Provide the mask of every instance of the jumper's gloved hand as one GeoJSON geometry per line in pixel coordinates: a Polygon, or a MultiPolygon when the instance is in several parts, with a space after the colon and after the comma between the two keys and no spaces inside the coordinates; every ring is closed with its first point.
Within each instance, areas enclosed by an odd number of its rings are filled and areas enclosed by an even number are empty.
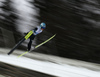
{"type": "Polygon", "coordinates": [[[23,34],[25,35],[29,34],[27,33],[29,32],[25,33],[23,34]]]}

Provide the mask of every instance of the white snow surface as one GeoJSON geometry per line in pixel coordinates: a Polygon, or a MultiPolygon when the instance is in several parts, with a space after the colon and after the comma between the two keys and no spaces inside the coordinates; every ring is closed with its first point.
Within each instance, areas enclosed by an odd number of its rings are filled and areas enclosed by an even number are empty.
{"type": "MultiPolygon", "coordinates": [[[[53,63],[48,61],[41,61],[37,59],[38,60],[34,59],[33,59],[25,57],[24,56],[19,58],[15,55],[12,55],[8,56],[10,55],[0,54],[0,61],[6,63],[17,66],[22,67],[36,71],[44,73],[55,76],[60,77],[100,77],[100,71],[95,71],[88,69],[84,67],[76,66],[62,63],[62,64],[53,63]]],[[[74,62],[73,63],[74,65],[74,62]]]]}

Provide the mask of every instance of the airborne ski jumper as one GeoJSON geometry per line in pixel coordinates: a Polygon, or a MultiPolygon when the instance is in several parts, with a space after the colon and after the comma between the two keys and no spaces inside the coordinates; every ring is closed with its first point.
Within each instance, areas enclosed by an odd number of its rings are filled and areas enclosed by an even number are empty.
{"type": "Polygon", "coordinates": [[[45,23],[41,23],[40,26],[39,26],[33,30],[32,29],[33,33],[30,37],[29,36],[30,40],[28,44],[28,49],[26,50],[30,51],[32,43],[32,42],[37,34],[39,34],[46,28],[46,24],[45,23]]]}
{"type": "Polygon", "coordinates": [[[28,44],[27,51],[30,51],[32,43],[32,42],[37,34],[39,34],[46,28],[46,24],[45,23],[41,23],[40,26],[39,26],[32,30],[27,33],[26,34],[23,39],[20,39],[22,40],[18,42],[12,49],[8,54],[9,55],[22,43],[29,38],[30,38],[30,40],[28,44]]]}

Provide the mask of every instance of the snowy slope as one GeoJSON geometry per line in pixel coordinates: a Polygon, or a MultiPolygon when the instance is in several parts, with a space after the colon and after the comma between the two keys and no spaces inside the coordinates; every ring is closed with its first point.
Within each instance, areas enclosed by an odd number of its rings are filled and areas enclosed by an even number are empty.
{"type": "MultiPolygon", "coordinates": [[[[39,60],[39,56],[38,59],[36,59],[28,58],[23,56],[23,57],[18,58],[17,55],[11,55],[9,56],[6,54],[3,53],[10,50],[1,49],[0,52],[2,52],[0,55],[0,61],[3,62],[13,65],[17,66],[22,67],[33,70],[44,73],[55,76],[60,77],[100,77],[100,67],[95,65],[94,63],[94,65],[91,63],[87,63],[86,65],[86,62],[79,61],[78,63],[77,61],[73,60],[66,59],[63,61],[68,61],[67,63],[65,62],[62,63],[59,61],[64,59],[62,58],[60,58],[51,56],[52,58],[52,61],[58,59],[57,61],[59,62],[54,61],[56,62],[55,63],[45,60],[43,60],[44,58],[44,57],[46,58],[48,58],[48,60],[51,59],[50,56],[46,55],[44,55],[44,56],[40,54],[41,55],[37,54],[39,55],[35,54],[34,52],[34,54],[30,53],[26,54],[26,56],[31,57],[33,54],[33,58],[34,57],[36,58],[37,55],[38,57],[38,55],[41,56],[40,58],[41,58],[43,57],[43,59],[41,60],[39,60]],[[76,62],[77,62],[77,65],[78,66],[74,65],[74,62],[76,65],[75,61],[76,62]],[[92,70],[88,69],[91,67],[91,69],[95,68],[93,69],[95,70],[92,70]],[[89,68],[85,68],[88,67],[89,67],[89,68]],[[81,65],[82,63],[82,67],[81,65]],[[97,72],[96,70],[97,68],[97,72]]],[[[22,52],[19,53],[19,50],[18,52],[19,54],[22,53],[22,52]]],[[[15,54],[14,52],[13,54],[15,54]]]]}

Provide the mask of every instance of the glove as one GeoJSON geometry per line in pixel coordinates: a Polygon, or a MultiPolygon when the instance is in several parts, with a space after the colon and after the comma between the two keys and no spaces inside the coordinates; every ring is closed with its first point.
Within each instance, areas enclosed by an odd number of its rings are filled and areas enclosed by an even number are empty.
{"type": "Polygon", "coordinates": [[[25,33],[23,34],[25,35],[29,34],[27,33],[29,32],[25,33]]]}

